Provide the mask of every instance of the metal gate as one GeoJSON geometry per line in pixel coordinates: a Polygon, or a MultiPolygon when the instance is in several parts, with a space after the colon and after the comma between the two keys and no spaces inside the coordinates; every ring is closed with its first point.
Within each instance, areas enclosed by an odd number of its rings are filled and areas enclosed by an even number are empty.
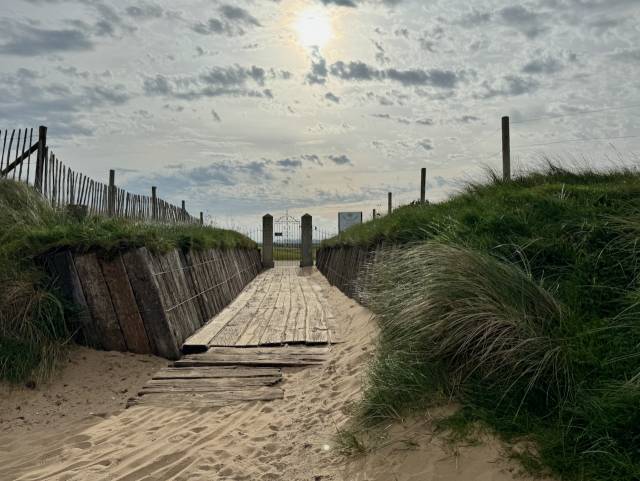
{"type": "Polygon", "coordinates": [[[280,265],[288,265],[286,264],[299,265],[301,258],[301,221],[287,214],[274,220],[273,227],[273,260],[280,265]]]}

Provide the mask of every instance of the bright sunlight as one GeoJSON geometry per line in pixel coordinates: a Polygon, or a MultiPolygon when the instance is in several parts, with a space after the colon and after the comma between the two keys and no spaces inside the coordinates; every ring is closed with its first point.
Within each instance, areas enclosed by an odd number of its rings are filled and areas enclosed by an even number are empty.
{"type": "Polygon", "coordinates": [[[306,47],[315,47],[322,48],[330,40],[333,35],[332,25],[330,17],[325,10],[313,7],[303,10],[297,17],[294,24],[294,28],[297,33],[300,44],[306,47]]]}

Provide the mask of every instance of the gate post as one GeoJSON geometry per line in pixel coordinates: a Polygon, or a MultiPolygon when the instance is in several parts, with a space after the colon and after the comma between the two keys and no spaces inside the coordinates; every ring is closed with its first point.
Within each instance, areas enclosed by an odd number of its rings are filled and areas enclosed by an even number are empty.
{"type": "Polygon", "coordinates": [[[262,262],[263,268],[274,268],[273,253],[273,217],[269,214],[263,215],[263,229],[262,262]]]}
{"type": "Polygon", "coordinates": [[[308,267],[313,266],[312,245],[312,215],[306,214],[301,217],[301,258],[300,267],[308,267]]]}

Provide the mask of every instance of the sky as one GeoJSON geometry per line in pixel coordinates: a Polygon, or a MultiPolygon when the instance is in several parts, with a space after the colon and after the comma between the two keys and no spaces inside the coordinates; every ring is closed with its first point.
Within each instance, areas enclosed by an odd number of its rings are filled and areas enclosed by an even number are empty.
{"type": "Polygon", "coordinates": [[[155,184],[161,197],[176,204],[185,199],[190,213],[204,212],[207,221],[223,227],[257,227],[263,214],[312,214],[315,224],[336,231],[338,211],[361,211],[370,219],[372,208],[385,212],[388,192],[393,192],[395,206],[418,199],[421,167],[428,169],[427,199],[438,202],[458,191],[465,182],[481,180],[489,167],[501,167],[500,117],[511,116],[513,170],[534,168],[547,155],[564,164],[606,167],[618,162],[635,163],[640,157],[640,0],[536,0],[527,2],[434,0],[181,0],[3,0],[0,12],[0,128],[49,126],[48,143],[65,164],[105,182],[110,168],[116,170],[116,183],[132,192],[148,194],[155,184]]]}

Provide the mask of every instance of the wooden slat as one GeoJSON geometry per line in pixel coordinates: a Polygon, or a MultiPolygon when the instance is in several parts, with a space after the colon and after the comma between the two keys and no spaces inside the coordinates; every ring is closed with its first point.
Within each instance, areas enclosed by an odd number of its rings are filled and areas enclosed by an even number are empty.
{"type": "Polygon", "coordinates": [[[132,352],[144,354],[152,352],[143,321],[138,309],[135,298],[121,257],[118,253],[113,259],[101,259],[100,262],[104,278],[108,286],[112,301],[128,350],[132,352]]]}
{"type": "Polygon", "coordinates": [[[125,252],[122,257],[125,267],[149,340],[153,353],[171,359],[177,359],[180,354],[177,341],[175,335],[170,328],[160,297],[158,285],[149,267],[150,255],[145,248],[125,252]]]}
{"type": "Polygon", "coordinates": [[[239,402],[254,401],[266,401],[280,399],[284,398],[284,392],[281,388],[273,387],[251,389],[250,390],[238,391],[232,391],[225,393],[181,393],[177,396],[176,393],[163,394],[159,393],[155,394],[149,394],[128,400],[127,407],[138,405],[155,405],[167,407],[175,407],[191,409],[208,408],[223,406],[239,402]]]}
{"type": "Polygon", "coordinates": [[[140,395],[153,392],[222,392],[248,390],[264,386],[273,386],[283,379],[274,375],[273,377],[256,377],[234,378],[178,379],[150,380],[146,383],[140,392],[140,395]]]}
{"type": "Polygon", "coordinates": [[[110,294],[106,284],[96,255],[91,253],[74,256],[74,262],[90,312],[99,333],[101,345],[106,350],[126,351],[126,346],[115,311],[112,304],[110,294]]]}
{"type": "Polygon", "coordinates": [[[274,368],[263,368],[255,367],[251,368],[231,366],[221,366],[217,367],[182,368],[170,367],[165,368],[155,373],[151,379],[195,379],[218,378],[266,377],[282,377],[282,373],[280,369],[274,368]]]}

